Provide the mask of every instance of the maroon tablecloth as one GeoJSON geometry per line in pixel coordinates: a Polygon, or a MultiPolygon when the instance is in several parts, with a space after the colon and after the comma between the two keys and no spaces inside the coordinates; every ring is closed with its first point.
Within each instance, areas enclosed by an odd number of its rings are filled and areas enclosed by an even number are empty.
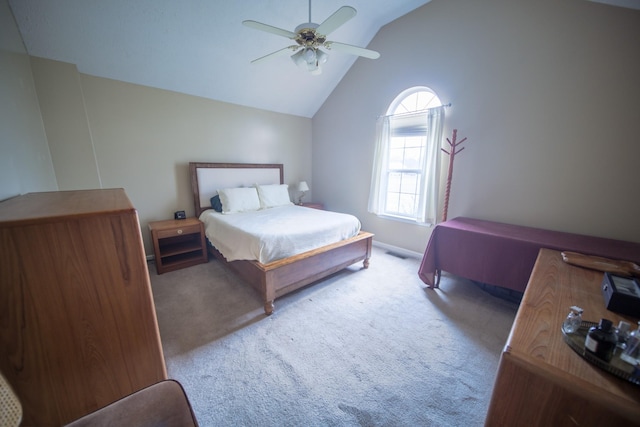
{"type": "Polygon", "coordinates": [[[476,281],[522,292],[526,287],[540,248],[547,248],[562,251],[570,251],[614,259],[632,261],[640,264],[640,244],[636,243],[513,225],[462,217],[459,217],[437,225],[434,229],[423,257],[418,276],[430,287],[437,287],[440,271],[444,271],[476,281]]]}

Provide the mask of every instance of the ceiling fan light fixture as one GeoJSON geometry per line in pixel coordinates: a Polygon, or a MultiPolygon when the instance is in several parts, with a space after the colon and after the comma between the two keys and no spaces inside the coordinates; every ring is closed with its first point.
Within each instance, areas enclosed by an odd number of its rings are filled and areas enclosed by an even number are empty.
{"type": "Polygon", "coordinates": [[[305,48],[303,52],[304,52],[304,58],[306,62],[310,65],[316,63],[316,58],[317,58],[315,49],[311,48],[305,48]]]}
{"type": "Polygon", "coordinates": [[[321,74],[321,70],[320,65],[326,62],[328,55],[324,52],[318,49],[310,48],[305,48],[300,50],[291,56],[292,61],[299,67],[311,73],[309,74],[316,75],[321,74]]]}
{"type": "Polygon", "coordinates": [[[307,70],[312,74],[318,70],[320,69],[320,68],[316,62],[312,62],[307,64],[307,70]]]}
{"type": "Polygon", "coordinates": [[[328,54],[323,51],[319,49],[317,49],[316,53],[317,63],[319,64],[323,64],[327,62],[328,58],[328,54]]]}
{"type": "Polygon", "coordinates": [[[304,57],[304,49],[297,51],[294,55],[291,56],[292,61],[299,67],[305,67],[307,63],[304,57]]]}

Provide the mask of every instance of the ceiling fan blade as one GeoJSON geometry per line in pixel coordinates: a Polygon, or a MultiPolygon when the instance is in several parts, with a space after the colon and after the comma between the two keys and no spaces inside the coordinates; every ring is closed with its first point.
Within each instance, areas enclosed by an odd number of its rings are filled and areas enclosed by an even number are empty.
{"type": "Polygon", "coordinates": [[[271,53],[264,56],[251,61],[252,64],[254,64],[280,56],[294,52],[300,48],[300,46],[296,45],[292,45],[271,53]]]}
{"type": "Polygon", "coordinates": [[[328,49],[332,49],[350,54],[356,55],[371,59],[376,59],[380,57],[379,53],[375,51],[351,45],[337,42],[328,41],[324,44],[328,49]]]}
{"type": "Polygon", "coordinates": [[[241,23],[246,26],[255,29],[267,32],[281,36],[291,39],[295,39],[297,36],[297,34],[287,30],[282,29],[265,24],[256,21],[250,20],[246,20],[241,23]]]}
{"type": "Polygon", "coordinates": [[[356,15],[356,11],[353,7],[347,6],[343,6],[335,12],[328,18],[316,28],[316,33],[326,36],[341,26],[356,15]]]}

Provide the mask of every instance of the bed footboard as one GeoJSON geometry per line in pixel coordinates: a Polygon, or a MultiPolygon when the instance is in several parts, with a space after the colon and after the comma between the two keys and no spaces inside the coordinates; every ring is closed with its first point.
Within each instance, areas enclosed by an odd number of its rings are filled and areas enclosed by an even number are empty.
{"type": "Polygon", "coordinates": [[[265,312],[268,316],[273,313],[275,299],[339,271],[359,261],[363,261],[363,268],[368,268],[371,251],[373,234],[361,231],[358,235],[351,238],[294,256],[266,264],[255,261],[237,261],[227,262],[221,254],[210,244],[208,246],[212,254],[260,292],[263,299],[265,312]]]}

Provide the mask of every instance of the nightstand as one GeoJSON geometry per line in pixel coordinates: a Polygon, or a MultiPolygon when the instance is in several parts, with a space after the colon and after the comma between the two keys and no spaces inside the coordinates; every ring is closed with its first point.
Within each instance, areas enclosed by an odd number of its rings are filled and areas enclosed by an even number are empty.
{"type": "Polygon", "coordinates": [[[306,203],[302,203],[301,206],[306,207],[323,210],[324,209],[324,205],[321,203],[310,202],[306,203]]]}
{"type": "Polygon", "coordinates": [[[207,262],[208,258],[203,223],[196,218],[189,218],[182,220],[170,220],[149,222],[148,226],[151,233],[154,249],[155,261],[157,273],[160,274],[198,264],[207,262]]]}

